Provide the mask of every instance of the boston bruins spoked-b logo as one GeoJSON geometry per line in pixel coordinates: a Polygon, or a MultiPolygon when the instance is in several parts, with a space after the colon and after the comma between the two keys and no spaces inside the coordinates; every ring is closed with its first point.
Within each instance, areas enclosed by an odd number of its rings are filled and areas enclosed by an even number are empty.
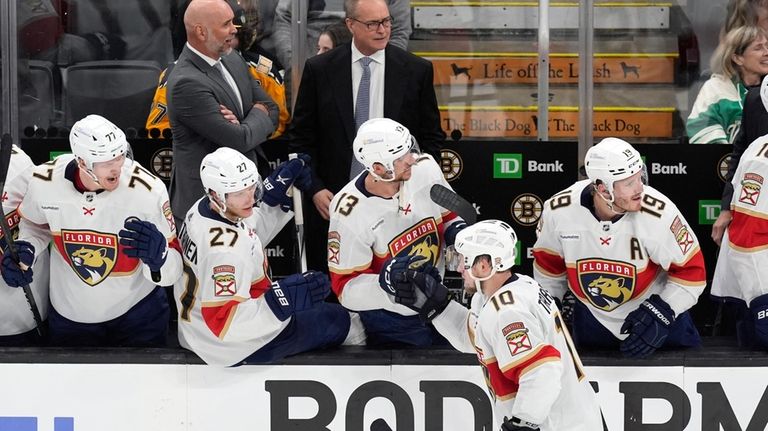
{"type": "Polygon", "coordinates": [[[63,248],[63,254],[67,259],[73,269],[82,280],[91,286],[95,286],[101,282],[112,272],[117,258],[118,246],[118,240],[117,235],[86,230],[61,230],[61,240],[63,248]]]}
{"type": "Polygon", "coordinates": [[[579,260],[576,262],[579,285],[586,298],[596,307],[606,311],[610,311],[629,301],[633,294],[636,283],[636,266],[624,262],[593,258],[579,260]]]}
{"type": "Polygon", "coordinates": [[[436,222],[434,218],[430,217],[422,220],[404,231],[393,239],[389,244],[389,251],[391,256],[414,256],[421,255],[428,259],[423,263],[430,263],[436,265],[439,258],[440,250],[440,241],[436,222]]]}

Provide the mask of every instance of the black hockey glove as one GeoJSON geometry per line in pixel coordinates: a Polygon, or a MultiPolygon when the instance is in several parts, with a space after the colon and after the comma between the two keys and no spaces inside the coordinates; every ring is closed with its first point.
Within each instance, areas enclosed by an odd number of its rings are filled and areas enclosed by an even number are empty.
{"type": "Polygon", "coordinates": [[[18,263],[11,258],[10,253],[4,253],[2,260],[2,277],[6,284],[11,287],[18,287],[32,283],[33,278],[33,272],[31,267],[35,256],[35,249],[28,241],[16,241],[15,246],[16,244],[19,261],[18,263]],[[25,270],[21,269],[19,262],[26,265],[28,268],[25,270]]]}
{"type": "Polygon", "coordinates": [[[419,312],[419,316],[425,321],[430,321],[440,314],[447,306],[450,301],[449,293],[447,287],[442,284],[438,272],[435,278],[436,269],[430,265],[428,266],[434,270],[410,270],[406,273],[406,277],[410,284],[409,289],[402,285],[398,285],[399,288],[395,295],[396,302],[403,304],[414,310],[419,312]]]}
{"type": "Polygon", "coordinates": [[[300,154],[298,158],[284,162],[275,169],[270,176],[263,181],[263,185],[264,193],[262,197],[262,202],[272,207],[279,206],[285,213],[293,209],[292,197],[288,194],[291,186],[295,184],[298,189],[302,191],[308,190],[311,186],[311,169],[309,165],[310,157],[304,154],[300,154]]]}
{"type": "Polygon", "coordinates": [[[639,358],[647,357],[664,344],[669,332],[669,326],[675,321],[675,314],[669,305],[658,295],[654,294],[647,299],[635,310],[629,313],[621,329],[621,333],[630,335],[621,343],[620,350],[626,357],[639,358]]]}
{"type": "Polygon", "coordinates": [[[388,295],[396,295],[396,284],[406,282],[405,274],[411,267],[415,267],[421,264],[427,257],[419,255],[412,256],[400,256],[392,258],[385,262],[379,273],[379,282],[380,286],[388,295]]]}
{"type": "Polygon", "coordinates": [[[455,242],[456,236],[459,232],[468,226],[465,221],[461,220],[451,224],[445,230],[444,235],[444,239],[446,247],[452,246],[455,242]]]}
{"type": "Polygon", "coordinates": [[[330,291],[330,282],[328,276],[321,272],[309,271],[302,274],[294,274],[273,283],[271,288],[265,292],[265,298],[268,305],[278,319],[284,321],[296,312],[312,308],[316,304],[324,301],[330,291]]]}
{"type": "Polygon", "coordinates": [[[153,272],[159,272],[166,259],[167,253],[167,239],[152,222],[141,220],[135,217],[128,217],[124,224],[124,229],[119,231],[119,243],[125,247],[124,252],[127,256],[141,259],[149,268],[153,272]]]}
{"type": "Polygon", "coordinates": [[[539,426],[520,419],[515,417],[511,419],[505,417],[501,427],[501,431],[539,431],[539,426]]]}

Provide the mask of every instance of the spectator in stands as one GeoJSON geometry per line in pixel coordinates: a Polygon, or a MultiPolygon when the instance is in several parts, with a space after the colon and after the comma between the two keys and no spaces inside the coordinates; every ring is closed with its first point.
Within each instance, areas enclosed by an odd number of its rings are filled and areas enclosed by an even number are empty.
{"type": "Polygon", "coordinates": [[[164,287],[171,285],[182,276],[182,261],[166,189],[162,181],[128,158],[128,143],[123,132],[107,119],[97,115],[90,115],[73,124],[69,138],[72,152],[34,168],[24,197],[18,211],[22,216],[17,244],[19,263],[5,253],[2,262],[2,277],[9,286],[17,287],[35,280],[32,270],[26,268],[54,242],[53,253],[50,260],[50,275],[56,286],[51,291],[48,323],[51,344],[70,346],[165,346],[169,317],[169,307],[164,287]]]}
{"type": "Polygon", "coordinates": [[[476,354],[485,374],[494,404],[495,430],[501,424],[501,431],[565,430],[596,431],[603,429],[600,409],[594,391],[585,376],[582,364],[553,299],[539,284],[529,277],[512,271],[516,258],[517,237],[511,226],[499,220],[484,220],[459,232],[456,237],[456,258],[452,266],[461,274],[465,292],[472,295],[470,310],[451,300],[448,290],[438,277],[426,271],[407,271],[393,282],[395,289],[390,295],[394,301],[417,311],[425,319],[429,319],[457,350],[476,354]]]}
{"type": "Polygon", "coordinates": [[[345,20],[340,20],[338,23],[331,24],[324,28],[319,37],[317,43],[317,55],[324,53],[340,45],[351,41],[352,35],[346,25],[345,20]]]}
{"type": "MultiPolygon", "coordinates": [[[[307,16],[306,52],[308,56],[312,53],[320,34],[326,27],[335,23],[340,19],[344,19],[349,0],[345,0],[343,8],[341,0],[330,1],[322,0],[309,0],[307,16]]],[[[291,69],[292,47],[292,40],[295,36],[292,31],[292,0],[279,0],[275,12],[274,31],[273,36],[275,49],[278,59],[287,69],[291,69]]],[[[407,51],[408,41],[412,32],[411,21],[410,0],[386,0],[392,20],[391,25],[391,32],[388,28],[390,44],[407,51]]]]}
{"type": "MultiPolygon", "coordinates": [[[[39,336],[36,323],[29,305],[22,289],[14,289],[3,281],[0,286],[0,346],[21,346],[38,345],[47,341],[39,336]]],[[[3,213],[13,234],[18,236],[20,216],[17,209],[27,191],[28,184],[33,175],[30,169],[34,166],[29,156],[14,144],[11,156],[3,190],[3,213]]],[[[39,254],[31,267],[35,274],[34,278],[29,284],[41,318],[44,322],[48,314],[49,292],[49,253],[47,248],[39,254]]],[[[2,237],[3,249],[6,253],[6,240],[2,237]]]]}
{"type": "MultiPolygon", "coordinates": [[[[279,117],[277,129],[270,137],[273,139],[280,137],[283,133],[290,119],[290,114],[286,105],[286,97],[283,76],[284,72],[279,64],[271,59],[265,51],[261,50],[255,42],[255,30],[256,20],[247,18],[253,14],[242,9],[238,4],[230,2],[230,6],[234,8],[235,23],[238,30],[236,37],[231,43],[232,48],[240,52],[248,63],[248,69],[253,79],[257,80],[269,97],[279,106],[279,117]]],[[[168,118],[167,97],[166,93],[168,77],[175,66],[173,62],[160,76],[146,124],[147,129],[156,128],[162,130],[170,128],[170,123],[168,118]]]]}
{"type": "Polygon", "coordinates": [[[278,123],[279,109],[249,72],[247,64],[237,52],[231,53],[231,47],[236,35],[236,29],[233,22],[234,12],[225,0],[193,0],[186,11],[184,19],[187,31],[187,44],[179,58],[168,81],[168,107],[173,136],[174,162],[169,190],[174,214],[185,214],[202,193],[198,167],[204,156],[217,147],[226,146],[236,149],[255,162],[258,154],[266,162],[266,158],[260,146],[276,129],[278,123]]]}
{"type": "Polygon", "coordinates": [[[573,335],[578,347],[595,348],[619,348],[628,357],[645,357],[662,347],[691,347],[700,345],[700,337],[687,310],[696,303],[706,284],[706,274],[702,253],[695,235],[674,203],[658,191],[644,184],[645,169],[640,154],[625,141],[615,138],[606,138],[588,150],[585,159],[585,167],[588,178],[555,195],[546,202],[537,229],[538,238],[533,250],[535,279],[556,298],[561,300],[569,289],[576,297],[573,321],[573,335]]]}
{"type": "Polygon", "coordinates": [[[721,211],[712,228],[712,238],[719,247],[725,230],[732,219],[730,208],[734,190],[732,181],[741,156],[747,147],[755,140],[768,133],[768,75],[765,76],[760,87],[750,87],[745,98],[741,124],[739,131],[733,143],[733,151],[728,162],[728,170],[725,178],[725,182],[721,203],[721,211]]]}
{"type": "Polygon", "coordinates": [[[768,72],[768,42],[765,31],[754,25],[731,30],[721,42],[713,55],[711,67],[714,74],[701,88],[686,123],[686,130],[691,144],[725,144],[732,143],[738,130],[741,119],[743,101],[749,86],[759,85],[762,79],[768,72]]]}
{"type": "Polygon", "coordinates": [[[276,281],[271,280],[264,246],[292,219],[291,200],[286,191],[294,184],[300,189],[310,186],[311,175],[303,157],[282,163],[262,185],[256,166],[252,161],[231,148],[220,148],[204,157],[199,170],[206,193],[189,211],[181,234],[182,242],[190,253],[184,255],[189,277],[176,283],[175,296],[180,313],[179,326],[179,344],[197,353],[207,364],[230,366],[242,362],[272,362],[300,352],[339,345],[346,340],[348,344],[364,344],[365,334],[358,317],[348,312],[341,306],[323,301],[331,291],[327,274],[314,271],[295,274],[276,281]]]}
{"type": "Polygon", "coordinates": [[[382,0],[348,0],[345,5],[347,26],[353,35],[352,41],[325,54],[308,59],[305,65],[289,131],[290,146],[293,152],[310,154],[313,164],[313,186],[309,195],[314,205],[306,205],[307,256],[310,268],[325,268],[327,221],[329,217],[329,204],[335,193],[362,170],[362,165],[353,161],[352,144],[357,128],[368,118],[384,117],[392,119],[407,127],[416,138],[421,150],[430,154],[438,161],[445,135],[441,127],[433,81],[433,68],[431,63],[388,43],[393,24],[387,4],[382,0]],[[368,98],[360,90],[362,80],[369,83],[368,98]],[[370,62],[368,75],[364,75],[364,62],[370,62]]]}
{"type": "Polygon", "coordinates": [[[730,0],[727,6],[726,20],[721,35],[723,37],[732,30],[744,26],[757,26],[762,28],[768,32],[768,0],[730,0]]]}

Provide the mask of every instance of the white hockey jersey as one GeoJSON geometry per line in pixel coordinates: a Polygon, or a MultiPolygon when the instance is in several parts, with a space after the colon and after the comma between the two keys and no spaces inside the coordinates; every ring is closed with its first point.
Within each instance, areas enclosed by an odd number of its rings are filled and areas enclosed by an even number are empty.
{"type": "Polygon", "coordinates": [[[118,236],[126,218],[134,216],[153,223],[168,239],[168,251],[166,260],[160,271],[161,277],[160,285],[172,285],[182,274],[182,261],[166,188],[163,182],[151,174],[138,163],[127,160],[123,166],[118,189],[111,191],[79,192],[73,181],[79,182],[77,164],[70,153],[35,167],[30,178],[27,194],[18,209],[22,215],[19,238],[31,242],[38,253],[46,249],[52,238],[54,243],[50,266],[50,271],[53,287],[50,291],[51,304],[63,316],[72,321],[83,323],[97,323],[111,320],[124,314],[156,287],[148,267],[139,260],[125,255],[118,236]]]}
{"type": "Polygon", "coordinates": [[[768,175],[768,136],[763,136],[752,143],[742,155],[732,181],[734,192],[731,204],[732,220],[723,238],[714,275],[711,294],[716,296],[742,299],[748,304],[755,298],[768,292],[768,215],[768,198],[761,193],[763,184],[768,175]]]}
{"type": "Polygon", "coordinates": [[[459,220],[456,215],[432,202],[429,195],[432,185],[441,184],[449,188],[440,168],[431,156],[421,155],[417,164],[412,167],[410,179],[402,183],[399,193],[391,198],[384,198],[370,194],[364,187],[364,179],[369,174],[365,170],[337,193],[330,205],[330,225],[328,235],[328,263],[332,286],[342,305],[351,310],[358,311],[384,309],[404,315],[416,315],[414,311],[393,301],[379,286],[378,277],[383,264],[392,256],[421,255],[438,268],[443,268],[443,233],[446,226],[459,220]]]}
{"type": "Polygon", "coordinates": [[[703,257],[696,236],[676,206],[664,195],[650,186],[645,186],[641,211],[626,214],[614,222],[599,221],[589,209],[593,197],[589,194],[590,180],[584,180],[555,195],[546,202],[537,229],[538,238],[533,249],[535,279],[554,296],[562,298],[568,288],[592,313],[596,319],[619,339],[627,338],[619,332],[627,315],[652,294],[659,294],[677,315],[694,305],[705,287],[706,277],[703,257]]]}
{"type": "Polygon", "coordinates": [[[499,429],[504,417],[515,417],[539,425],[541,431],[602,431],[602,418],[595,394],[585,375],[583,366],[552,297],[531,278],[523,275],[516,274],[481,305],[475,331],[475,348],[494,402],[495,429],[499,429]]]}
{"type": "Polygon", "coordinates": [[[246,220],[235,223],[226,220],[210,209],[208,197],[204,197],[196,202],[188,212],[180,234],[184,260],[184,275],[174,286],[174,295],[179,313],[178,327],[180,345],[198,354],[207,364],[229,366],[238,363],[262,347],[278,335],[292,320],[280,321],[273,313],[263,296],[272,283],[268,273],[268,264],[263,245],[268,243],[292,217],[292,212],[286,213],[279,209],[262,205],[246,220]]]}
{"type": "MultiPolygon", "coordinates": [[[[32,160],[20,149],[14,145],[12,152],[2,199],[3,209],[8,224],[14,236],[18,236],[20,218],[17,208],[26,193],[33,164],[32,160]]],[[[33,330],[36,326],[29,306],[22,289],[9,287],[0,279],[0,336],[15,335],[33,330]]],[[[45,248],[38,251],[33,268],[33,281],[29,284],[42,319],[46,319],[48,311],[49,275],[49,251],[45,248]]],[[[0,232],[0,257],[7,246],[2,232],[0,232]]]]}

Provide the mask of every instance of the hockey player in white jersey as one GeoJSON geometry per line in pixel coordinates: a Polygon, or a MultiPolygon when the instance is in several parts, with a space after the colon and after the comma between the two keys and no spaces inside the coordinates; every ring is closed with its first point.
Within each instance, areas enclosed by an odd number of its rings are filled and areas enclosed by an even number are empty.
{"type": "MultiPolygon", "coordinates": [[[[17,346],[34,345],[43,343],[38,334],[33,316],[22,289],[10,288],[5,282],[6,286],[0,285],[0,329],[0,346],[17,346]]],[[[17,210],[18,206],[26,192],[31,174],[31,169],[34,165],[28,155],[14,145],[12,151],[3,194],[2,204],[7,223],[13,233],[17,233],[20,217],[17,210]]],[[[34,268],[34,279],[29,283],[42,319],[46,319],[48,312],[49,253],[47,249],[38,255],[30,269],[34,268]]],[[[2,233],[0,231],[0,255],[7,245],[2,233]]],[[[16,275],[22,277],[18,285],[26,284],[23,273],[17,271],[16,275]]]]}
{"type": "Polygon", "coordinates": [[[752,142],[742,155],[732,180],[734,191],[731,203],[732,220],[724,235],[718,258],[711,292],[713,296],[736,301],[746,308],[738,317],[737,334],[740,346],[764,349],[768,348],[768,286],[765,281],[768,274],[768,207],[768,199],[761,191],[768,174],[768,136],[764,136],[752,142]]]}
{"type": "Polygon", "coordinates": [[[569,288],[575,297],[573,332],[577,346],[611,348],[618,346],[625,355],[631,357],[646,357],[661,347],[687,347],[700,345],[700,338],[687,310],[696,303],[705,286],[706,276],[703,257],[696,236],[676,206],[665,195],[644,183],[644,165],[639,153],[625,141],[615,138],[606,138],[588,150],[585,159],[585,169],[589,179],[577,182],[567,189],[556,194],[546,202],[537,229],[538,238],[533,250],[535,279],[555,297],[561,300],[569,288]]]}
{"type": "MultiPolygon", "coordinates": [[[[52,284],[50,291],[51,308],[48,319],[50,342],[56,345],[92,345],[160,346],[165,344],[168,324],[169,309],[165,290],[159,286],[172,285],[182,274],[182,262],[165,184],[127,156],[128,143],[123,132],[107,119],[97,115],[89,115],[74,124],[69,136],[72,152],[36,167],[32,173],[26,194],[20,206],[19,256],[24,265],[30,265],[31,257],[44,251],[53,239],[50,269],[52,284]]],[[[20,269],[7,255],[3,260],[3,278],[11,285],[15,275],[23,274],[26,281],[33,281],[32,273],[20,269]]]]}
{"type": "Polygon", "coordinates": [[[497,220],[487,220],[475,224],[458,233],[456,239],[456,266],[463,278],[465,290],[473,294],[470,311],[448,297],[448,290],[435,275],[411,269],[395,281],[394,301],[414,309],[423,316],[431,318],[434,325],[458,350],[476,354],[481,365],[494,403],[495,429],[501,426],[502,431],[598,431],[603,429],[602,418],[595,394],[586,378],[583,367],[556,305],[549,293],[529,277],[511,272],[516,258],[515,246],[517,239],[515,232],[508,224],[497,220]]]}
{"type": "Polygon", "coordinates": [[[420,264],[425,270],[443,266],[443,248],[452,243],[456,233],[466,225],[462,219],[431,201],[429,194],[432,185],[441,184],[450,188],[436,162],[428,155],[419,155],[409,130],[391,119],[377,118],[366,121],[360,128],[353,143],[354,156],[366,168],[335,195],[330,205],[331,216],[328,237],[328,263],[333,289],[342,305],[351,310],[358,311],[367,332],[369,345],[405,345],[426,346],[445,341],[413,311],[392,301],[387,292],[393,292],[391,280],[411,266],[420,264]]]}
{"type": "Polygon", "coordinates": [[[283,163],[262,185],[255,163],[234,149],[223,147],[207,155],[201,163],[200,174],[206,195],[196,202],[186,215],[180,236],[183,249],[185,276],[173,287],[180,315],[178,324],[180,344],[196,353],[208,364],[228,366],[244,363],[272,362],[300,352],[339,345],[351,334],[348,344],[361,344],[366,336],[358,320],[351,331],[350,314],[341,305],[324,302],[331,289],[327,274],[313,271],[291,275],[274,283],[270,277],[264,247],[292,217],[290,197],[286,193],[294,182],[299,189],[306,189],[311,184],[310,169],[304,157],[283,163]],[[263,203],[259,203],[264,188],[263,203]]]}

